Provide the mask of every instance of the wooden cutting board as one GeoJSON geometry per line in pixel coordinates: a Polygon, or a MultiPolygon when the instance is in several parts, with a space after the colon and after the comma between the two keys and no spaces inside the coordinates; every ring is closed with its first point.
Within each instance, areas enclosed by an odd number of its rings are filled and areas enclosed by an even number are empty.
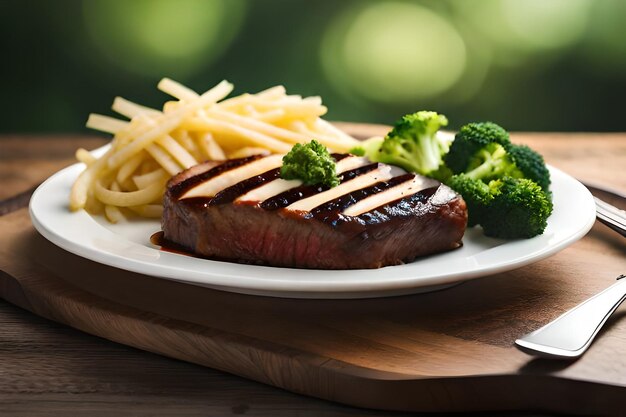
{"type": "Polygon", "coordinates": [[[557,362],[531,358],[512,347],[515,339],[545,324],[578,303],[612,284],[615,277],[625,272],[626,246],[622,237],[597,224],[585,238],[551,258],[511,272],[474,280],[447,290],[419,295],[367,300],[302,300],[267,298],[222,292],[114,269],[72,255],[52,245],[34,231],[25,207],[0,217],[0,297],[44,317],[120,343],[221,370],[300,393],[351,405],[381,409],[418,411],[538,410],[578,414],[619,414],[626,401],[626,307],[617,311],[586,355],[576,362],[557,362]]]}

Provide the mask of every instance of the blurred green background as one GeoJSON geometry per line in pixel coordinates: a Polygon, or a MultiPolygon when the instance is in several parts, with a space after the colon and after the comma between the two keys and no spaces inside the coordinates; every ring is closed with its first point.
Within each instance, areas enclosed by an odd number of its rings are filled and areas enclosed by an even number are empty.
{"type": "Polygon", "coordinates": [[[202,92],[224,78],[236,84],[236,93],[259,90],[281,83],[293,94],[321,95],[329,110],[326,119],[390,123],[405,113],[428,108],[448,115],[452,129],[472,120],[493,120],[512,130],[589,131],[625,131],[626,123],[623,116],[626,87],[626,2],[622,0],[471,0],[403,1],[217,0],[74,0],[52,1],[0,1],[0,43],[3,54],[1,67],[2,97],[1,132],[81,132],[89,112],[110,113],[109,107],[116,94],[155,107],[167,98],[154,87],[160,78],[166,75],[202,92]]]}

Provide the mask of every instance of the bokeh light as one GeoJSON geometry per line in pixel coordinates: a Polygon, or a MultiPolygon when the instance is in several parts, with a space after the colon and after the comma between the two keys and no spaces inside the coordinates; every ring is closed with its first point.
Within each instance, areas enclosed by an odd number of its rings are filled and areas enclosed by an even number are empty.
{"type": "Polygon", "coordinates": [[[332,22],[321,45],[321,55],[326,75],[342,92],[377,102],[406,102],[435,96],[448,90],[459,80],[466,66],[466,47],[458,31],[451,24],[434,12],[417,4],[398,2],[381,2],[350,9],[332,22]]]}
{"type": "Polygon", "coordinates": [[[478,0],[476,1],[458,1],[451,4],[459,13],[458,19],[468,23],[487,40],[486,46],[494,49],[494,62],[508,66],[523,65],[538,54],[557,56],[565,52],[567,48],[581,41],[588,25],[592,0],[478,0]]]}
{"type": "Polygon", "coordinates": [[[589,10],[592,0],[526,0],[522,1],[516,0],[503,0],[502,5],[503,14],[511,30],[512,34],[516,35],[519,44],[529,48],[555,49],[566,47],[579,41],[583,35],[588,22],[589,10]]]}
{"type": "Polygon", "coordinates": [[[211,63],[228,47],[240,28],[244,12],[245,3],[238,0],[102,0],[91,0],[83,2],[85,26],[97,49],[109,59],[123,69],[141,74],[159,77],[165,74],[182,77],[195,72],[211,63]]]}

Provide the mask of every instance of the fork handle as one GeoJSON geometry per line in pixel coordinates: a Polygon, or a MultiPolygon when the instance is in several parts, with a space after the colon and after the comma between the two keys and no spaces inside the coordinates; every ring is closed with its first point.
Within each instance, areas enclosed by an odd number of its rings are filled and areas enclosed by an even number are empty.
{"type": "Polygon", "coordinates": [[[521,350],[530,354],[549,358],[564,359],[572,359],[578,357],[588,348],[599,331],[608,318],[626,298],[626,278],[623,274],[618,278],[618,282],[575,307],[541,328],[515,341],[515,345],[521,350]]]}

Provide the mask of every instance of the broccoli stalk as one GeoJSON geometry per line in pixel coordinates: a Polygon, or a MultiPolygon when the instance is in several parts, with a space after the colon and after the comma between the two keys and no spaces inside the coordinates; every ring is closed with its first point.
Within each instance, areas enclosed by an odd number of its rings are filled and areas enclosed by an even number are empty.
{"type": "Polygon", "coordinates": [[[362,142],[357,146],[351,149],[349,152],[355,155],[360,156],[364,156],[371,160],[371,161],[375,161],[377,155],[384,140],[384,137],[372,137],[362,142]]]}
{"type": "Polygon", "coordinates": [[[503,146],[497,143],[490,143],[477,151],[471,159],[465,173],[469,177],[473,179],[480,179],[484,181],[500,178],[505,175],[521,178],[523,175],[517,168],[511,159],[503,146]]]}
{"type": "Polygon", "coordinates": [[[315,185],[319,184],[331,187],[339,185],[339,179],[336,172],[336,163],[330,154],[327,148],[315,140],[313,140],[307,144],[295,144],[293,148],[283,158],[280,174],[282,179],[300,179],[304,184],[311,185],[315,185]]]}
{"type": "Polygon", "coordinates": [[[379,138],[372,138],[350,151],[355,154],[366,156],[372,161],[386,163],[399,166],[406,170],[424,175],[431,175],[439,169],[443,161],[443,156],[449,151],[450,141],[445,137],[437,134],[440,128],[448,124],[447,117],[431,111],[420,111],[413,114],[406,115],[399,120],[383,140],[379,138]]]}

